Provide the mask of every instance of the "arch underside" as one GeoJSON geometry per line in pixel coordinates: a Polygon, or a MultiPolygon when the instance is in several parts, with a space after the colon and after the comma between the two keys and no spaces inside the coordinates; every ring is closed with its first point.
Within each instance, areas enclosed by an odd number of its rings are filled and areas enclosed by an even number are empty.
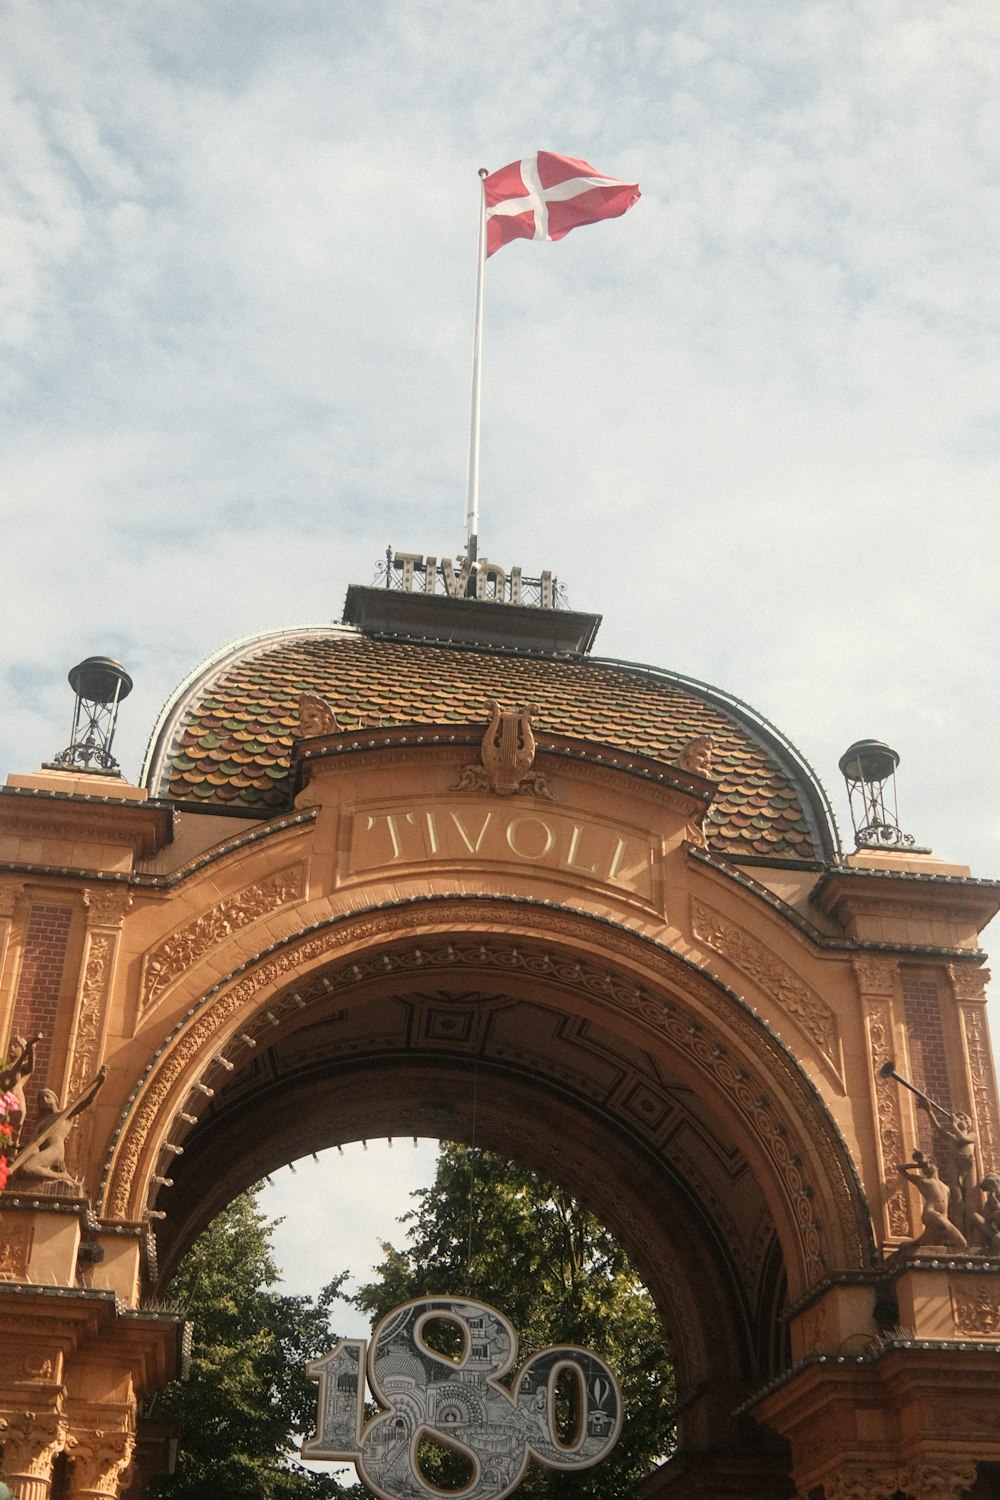
{"type": "Polygon", "coordinates": [[[776,1371],[786,1356],[781,1308],[832,1270],[868,1264],[864,1206],[844,1149],[818,1096],[783,1044],[740,1001],[676,955],[576,913],[547,909],[543,934],[536,913],[512,912],[499,933],[496,904],[460,900],[359,916],[301,933],[247,963],[204,994],[165,1041],[125,1115],[107,1181],[106,1203],[167,1215],[156,1227],[163,1282],[194,1236],[235,1193],[297,1156],[365,1137],[412,1135],[479,1143],[567,1188],[619,1237],[657,1302],[675,1349],[681,1393],[713,1392],[697,1424],[705,1434],[751,1385],[776,1371]]]}

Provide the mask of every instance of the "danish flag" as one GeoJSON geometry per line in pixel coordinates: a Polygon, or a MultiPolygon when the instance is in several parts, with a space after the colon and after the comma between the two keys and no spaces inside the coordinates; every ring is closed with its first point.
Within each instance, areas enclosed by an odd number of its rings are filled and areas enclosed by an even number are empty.
{"type": "Polygon", "coordinates": [[[558,241],[577,226],[623,215],[641,196],[637,185],[624,183],[599,173],[585,162],[543,151],[514,163],[487,176],[484,181],[487,229],[486,257],[515,238],[558,241]]]}

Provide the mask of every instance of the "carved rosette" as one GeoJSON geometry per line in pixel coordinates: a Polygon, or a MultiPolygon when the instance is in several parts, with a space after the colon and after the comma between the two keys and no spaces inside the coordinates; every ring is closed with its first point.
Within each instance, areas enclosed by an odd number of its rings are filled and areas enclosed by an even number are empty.
{"type": "Polygon", "coordinates": [[[207,911],[177,929],[148,952],[144,960],[140,1004],[140,1019],[149,1011],[168,987],[213,948],[244,928],[303,896],[305,887],[305,867],[301,865],[280,871],[264,880],[252,882],[207,911]]]}
{"type": "Polygon", "coordinates": [[[695,935],[728,960],[781,1004],[839,1072],[839,1049],[835,1015],[815,992],[762,942],[737,924],[730,922],[697,898],[692,898],[692,918],[695,935]]]}
{"type": "Polygon", "coordinates": [[[68,1491],[71,1500],[116,1500],[120,1483],[131,1462],[135,1446],[134,1433],[128,1429],[75,1429],[72,1440],[72,1461],[68,1491]]]}
{"type": "Polygon", "coordinates": [[[0,1435],[3,1445],[3,1472],[20,1500],[45,1500],[49,1494],[52,1468],[55,1457],[67,1444],[67,1423],[64,1415],[59,1411],[41,1412],[22,1411],[3,1415],[0,1420],[4,1424],[0,1435]]]}
{"type": "Polygon", "coordinates": [[[1000,1173],[1000,1124],[997,1113],[996,1079],[988,1036],[984,1005],[981,998],[960,1005],[969,1070],[974,1115],[985,1169],[992,1174],[1000,1173]]]}
{"type": "Polygon", "coordinates": [[[902,1114],[897,1087],[893,1079],[879,1077],[879,1069],[894,1057],[892,1013],[898,967],[895,961],[869,956],[855,958],[852,965],[863,1009],[872,1064],[874,1098],[878,1128],[879,1173],[886,1190],[884,1206],[886,1231],[892,1237],[906,1238],[915,1232],[911,1216],[908,1194],[896,1175],[895,1163],[905,1159],[902,1114]]]}

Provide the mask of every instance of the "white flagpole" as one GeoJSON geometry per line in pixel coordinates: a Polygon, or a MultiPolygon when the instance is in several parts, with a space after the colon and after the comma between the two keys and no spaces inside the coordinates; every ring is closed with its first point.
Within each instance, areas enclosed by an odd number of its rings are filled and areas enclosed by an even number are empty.
{"type": "Polygon", "coordinates": [[[485,181],[489,171],[481,167],[479,174],[481,185],[473,367],[466,529],[466,553],[471,563],[475,566],[478,550],[480,427],[484,272],[486,254],[486,222],[485,181]]]}

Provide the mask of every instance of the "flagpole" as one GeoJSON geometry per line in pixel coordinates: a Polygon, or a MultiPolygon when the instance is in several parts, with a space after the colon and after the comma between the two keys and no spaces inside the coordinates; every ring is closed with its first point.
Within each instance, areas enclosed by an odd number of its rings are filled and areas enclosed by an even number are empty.
{"type": "Polygon", "coordinates": [[[479,168],[481,184],[475,317],[474,350],[471,411],[466,526],[466,553],[471,563],[475,566],[478,550],[480,429],[484,271],[486,255],[486,220],[485,181],[489,169],[479,168]]]}

